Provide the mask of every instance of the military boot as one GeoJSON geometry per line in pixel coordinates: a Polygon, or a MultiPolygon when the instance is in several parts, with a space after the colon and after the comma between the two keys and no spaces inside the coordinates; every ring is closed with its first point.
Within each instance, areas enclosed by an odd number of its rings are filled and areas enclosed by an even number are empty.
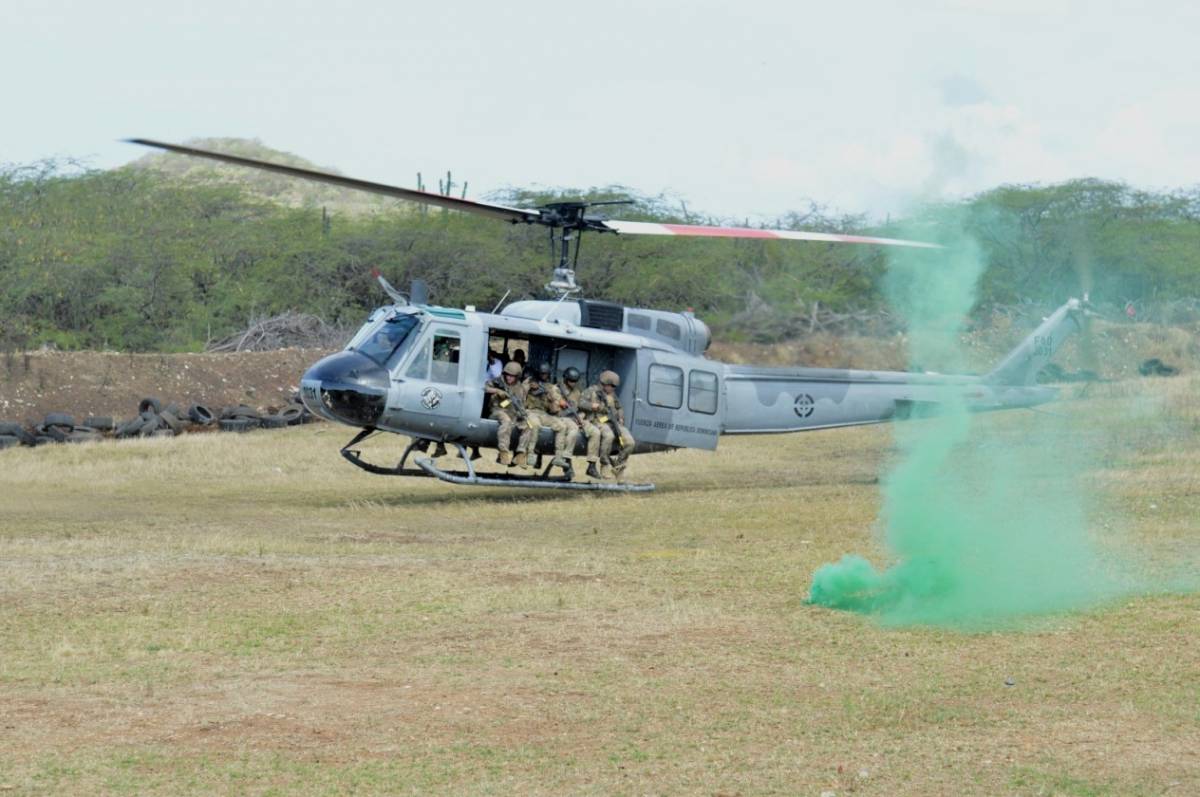
{"type": "Polygon", "coordinates": [[[513,457],[511,463],[511,467],[525,468],[528,467],[527,460],[527,456],[524,452],[520,452],[513,457]]]}
{"type": "Polygon", "coordinates": [[[603,478],[597,466],[597,462],[589,462],[586,471],[587,476],[594,479],[599,479],[603,478]]]}
{"type": "Polygon", "coordinates": [[[560,456],[555,456],[551,462],[551,466],[566,469],[570,468],[570,464],[568,460],[560,456]]]}
{"type": "Polygon", "coordinates": [[[513,457],[511,451],[500,451],[497,459],[497,463],[504,466],[511,465],[513,457]]]}
{"type": "Polygon", "coordinates": [[[607,479],[611,479],[615,478],[613,468],[609,465],[605,464],[602,468],[601,473],[602,474],[601,478],[607,479]]]}

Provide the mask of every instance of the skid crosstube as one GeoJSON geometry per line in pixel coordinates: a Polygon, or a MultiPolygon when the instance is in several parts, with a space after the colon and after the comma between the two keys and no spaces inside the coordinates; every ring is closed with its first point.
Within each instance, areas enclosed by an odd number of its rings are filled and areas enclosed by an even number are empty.
{"type": "Polygon", "coordinates": [[[431,477],[449,483],[467,486],[487,486],[532,489],[551,489],[608,492],[649,492],[655,489],[654,483],[575,482],[570,475],[550,476],[548,466],[539,477],[508,473],[478,474],[465,448],[460,443],[452,443],[458,450],[467,467],[466,473],[440,469],[430,458],[414,458],[415,468],[405,467],[408,457],[419,441],[414,439],[406,448],[398,464],[393,467],[378,466],[362,459],[360,450],[350,448],[378,431],[368,428],[359,433],[341,449],[342,456],[356,466],[372,474],[417,477],[431,477]]]}

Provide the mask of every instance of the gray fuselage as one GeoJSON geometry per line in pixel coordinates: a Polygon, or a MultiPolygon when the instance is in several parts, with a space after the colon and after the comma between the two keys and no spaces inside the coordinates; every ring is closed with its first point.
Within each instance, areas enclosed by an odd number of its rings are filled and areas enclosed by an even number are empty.
{"type": "MultiPolygon", "coordinates": [[[[422,438],[489,447],[496,445],[497,423],[483,416],[488,348],[525,352],[530,363],[549,362],[557,378],[569,365],[578,368],[590,385],[604,369],[620,374],[619,396],[640,452],[686,447],[714,449],[721,434],[770,434],[883,422],[936,412],[950,400],[977,411],[1033,406],[1054,399],[1057,391],[1032,384],[1032,377],[1069,333],[1078,303],[1064,305],[1021,344],[989,375],[977,376],[796,367],[780,368],[723,364],[702,355],[709,338],[707,327],[692,316],[593,302],[516,302],[497,314],[420,305],[391,305],[376,310],[343,351],[316,363],[302,379],[302,395],[309,408],[330,420],[422,438]]],[[[552,434],[544,429],[538,450],[552,450],[552,434]]]]}

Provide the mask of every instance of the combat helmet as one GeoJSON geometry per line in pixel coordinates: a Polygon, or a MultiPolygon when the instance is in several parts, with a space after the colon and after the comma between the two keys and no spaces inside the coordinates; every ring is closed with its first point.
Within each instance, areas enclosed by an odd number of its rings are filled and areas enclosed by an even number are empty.
{"type": "Polygon", "coordinates": [[[578,382],[581,377],[580,371],[572,365],[563,371],[562,378],[564,382],[573,383],[578,382]]]}
{"type": "Polygon", "coordinates": [[[514,360],[509,362],[504,366],[503,371],[504,374],[520,377],[523,371],[522,366],[514,360]]]}
{"type": "Polygon", "coordinates": [[[548,380],[552,373],[552,368],[548,362],[543,361],[539,365],[537,370],[539,375],[544,380],[548,380]]]}
{"type": "Polygon", "coordinates": [[[599,377],[599,383],[602,385],[610,385],[614,387],[618,387],[620,383],[620,379],[617,373],[610,370],[604,370],[599,377]]]}

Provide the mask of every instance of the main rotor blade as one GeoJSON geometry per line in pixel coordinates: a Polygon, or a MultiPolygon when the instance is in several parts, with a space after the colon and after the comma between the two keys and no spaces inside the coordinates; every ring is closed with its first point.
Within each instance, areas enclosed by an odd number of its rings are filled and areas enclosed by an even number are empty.
{"type": "Polygon", "coordinates": [[[778,239],[899,246],[940,249],[938,244],[898,239],[799,231],[759,229],[755,228],[691,225],[611,220],[603,220],[603,226],[620,234],[765,239],[778,239]]]}
{"type": "Polygon", "coordinates": [[[479,214],[514,222],[537,223],[541,217],[540,211],[515,208],[463,199],[341,176],[304,168],[272,163],[255,159],[140,138],[131,138],[127,142],[183,154],[287,175],[417,202],[429,205],[479,214]]]}

